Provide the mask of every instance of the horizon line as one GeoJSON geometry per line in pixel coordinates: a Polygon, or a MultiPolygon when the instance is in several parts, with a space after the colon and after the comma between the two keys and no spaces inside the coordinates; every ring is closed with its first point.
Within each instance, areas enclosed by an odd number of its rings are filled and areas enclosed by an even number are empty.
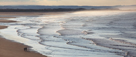
{"type": "MultiPolygon", "coordinates": [[[[1,6],[94,6],[92,5],[0,5],[1,6]]],[[[136,6],[136,5],[112,5],[115,6],[136,6]]],[[[107,6],[108,6],[108,5],[107,4],[107,6]]]]}

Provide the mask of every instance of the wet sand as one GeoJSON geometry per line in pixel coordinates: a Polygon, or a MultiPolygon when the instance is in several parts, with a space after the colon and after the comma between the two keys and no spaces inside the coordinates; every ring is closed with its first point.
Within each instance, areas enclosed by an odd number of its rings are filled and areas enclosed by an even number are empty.
{"type": "MultiPolygon", "coordinates": [[[[57,14],[69,13],[67,12],[0,12],[0,18],[11,18],[15,18],[15,16],[32,16],[45,15],[57,15],[55,14],[59,15],[57,14]],[[5,17],[5,16],[6,16],[7,17],[5,17]]],[[[72,12],[74,11],[70,11],[68,12],[72,12]]]]}
{"type": "Polygon", "coordinates": [[[1,37],[0,38],[0,57],[46,57],[46,56],[33,52],[27,52],[23,50],[25,46],[26,48],[27,46],[26,47],[25,45],[14,42],[7,40],[1,37]]]}
{"type": "Polygon", "coordinates": [[[15,22],[17,21],[7,20],[2,20],[4,19],[0,20],[1,23],[8,23],[15,22]]]}
{"type": "MultiPolygon", "coordinates": [[[[18,43],[11,41],[8,40],[3,38],[4,37],[0,36],[0,57],[48,57],[35,52],[29,52],[31,51],[28,52],[24,51],[24,48],[27,47],[28,47],[28,46],[18,43]]],[[[11,17],[0,17],[1,18],[0,21],[1,23],[5,23],[6,21],[6,23],[9,22],[7,23],[11,22],[15,22],[17,21],[7,20],[9,18],[13,18],[11,17]],[[2,19],[5,18],[7,19],[2,19]]],[[[0,30],[1,29],[7,28],[7,26],[0,26],[0,30]]],[[[6,15],[6,14],[10,16],[8,13],[0,13],[0,15],[6,15]]],[[[18,14],[14,14],[12,15],[16,15],[18,14]]]]}

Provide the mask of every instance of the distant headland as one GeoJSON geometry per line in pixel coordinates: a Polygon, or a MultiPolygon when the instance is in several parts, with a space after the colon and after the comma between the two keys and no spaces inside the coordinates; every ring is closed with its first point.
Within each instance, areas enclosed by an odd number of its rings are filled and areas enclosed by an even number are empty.
{"type": "Polygon", "coordinates": [[[0,12],[55,12],[59,11],[57,12],[62,11],[73,11],[86,10],[119,10],[121,8],[126,8],[124,7],[130,8],[130,7],[134,8],[132,7],[136,8],[136,5],[126,6],[47,6],[33,5],[8,5],[4,6],[0,6],[0,12]]]}

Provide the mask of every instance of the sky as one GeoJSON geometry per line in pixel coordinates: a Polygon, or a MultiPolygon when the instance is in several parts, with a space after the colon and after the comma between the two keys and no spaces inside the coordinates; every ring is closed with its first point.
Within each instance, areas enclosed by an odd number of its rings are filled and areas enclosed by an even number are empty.
{"type": "Polygon", "coordinates": [[[122,5],[136,5],[136,0],[0,0],[0,5],[71,5],[86,6],[107,6],[122,5]]]}

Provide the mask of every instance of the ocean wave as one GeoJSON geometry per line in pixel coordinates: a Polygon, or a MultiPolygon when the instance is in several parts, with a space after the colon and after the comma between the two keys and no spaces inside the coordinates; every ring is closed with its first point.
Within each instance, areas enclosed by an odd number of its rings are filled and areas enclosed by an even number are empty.
{"type": "Polygon", "coordinates": [[[0,23],[0,25],[8,25],[9,27],[0,31],[1,34],[8,39],[18,42],[28,45],[32,47],[31,50],[33,50],[45,55],[53,57],[91,57],[89,56],[98,57],[127,57],[136,56],[134,53],[136,53],[135,51],[136,47],[136,43],[135,41],[136,39],[135,26],[136,28],[135,23],[136,19],[135,18],[136,12],[128,11],[82,11],[78,12],[74,12],[60,15],[44,15],[32,17],[26,16],[15,18],[13,19],[20,22],[14,23],[0,23]]]}

